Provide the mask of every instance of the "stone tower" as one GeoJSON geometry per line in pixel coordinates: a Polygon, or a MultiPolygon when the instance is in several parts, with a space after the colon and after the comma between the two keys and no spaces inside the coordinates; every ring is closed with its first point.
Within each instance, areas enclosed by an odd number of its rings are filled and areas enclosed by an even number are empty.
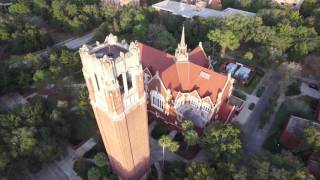
{"type": "Polygon", "coordinates": [[[114,171],[118,175],[123,179],[138,179],[144,176],[150,167],[149,160],[150,151],[149,146],[148,125],[145,93],[144,89],[143,74],[139,49],[136,43],[132,42],[129,47],[125,41],[118,42],[117,37],[111,34],[106,37],[104,44],[97,42],[95,47],[90,47],[84,44],[79,50],[83,67],[83,73],[89,93],[89,97],[102,138],[114,171]]]}

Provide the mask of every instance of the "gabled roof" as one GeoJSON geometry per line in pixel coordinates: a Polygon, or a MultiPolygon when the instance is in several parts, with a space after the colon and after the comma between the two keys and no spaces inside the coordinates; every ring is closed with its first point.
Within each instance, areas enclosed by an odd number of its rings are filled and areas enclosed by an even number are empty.
{"type": "Polygon", "coordinates": [[[150,72],[154,75],[156,71],[162,72],[163,71],[168,68],[168,67],[174,63],[174,56],[172,55],[159,50],[146,45],[142,43],[138,43],[138,45],[140,49],[140,54],[142,62],[143,68],[148,68],[150,72]]]}
{"type": "Polygon", "coordinates": [[[210,96],[213,103],[215,103],[219,92],[222,90],[226,83],[228,78],[226,75],[220,74],[199,65],[204,63],[206,57],[201,47],[195,49],[189,54],[189,58],[190,62],[178,62],[176,63],[174,59],[175,57],[169,54],[140,43],[139,42],[139,46],[141,51],[141,59],[143,68],[148,68],[154,75],[158,70],[159,76],[164,85],[167,89],[171,89],[173,96],[176,96],[178,92],[191,92],[197,90],[198,94],[202,97],[210,96]]]}
{"type": "Polygon", "coordinates": [[[208,68],[209,64],[208,59],[205,53],[202,48],[198,46],[198,47],[192,50],[189,54],[189,61],[200,66],[208,68]]]}

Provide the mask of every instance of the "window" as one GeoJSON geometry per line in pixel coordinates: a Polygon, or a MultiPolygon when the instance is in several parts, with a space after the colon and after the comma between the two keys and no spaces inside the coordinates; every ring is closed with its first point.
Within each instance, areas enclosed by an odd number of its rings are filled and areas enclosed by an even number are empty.
{"type": "Polygon", "coordinates": [[[203,112],[208,113],[212,112],[211,111],[211,105],[207,103],[203,103],[201,108],[203,112]]]}
{"type": "Polygon", "coordinates": [[[196,108],[198,107],[198,101],[195,97],[191,97],[190,100],[191,105],[196,108]]]}
{"type": "Polygon", "coordinates": [[[117,79],[120,89],[121,94],[125,93],[124,92],[124,87],[122,74],[120,74],[117,78],[117,79]]]}
{"type": "Polygon", "coordinates": [[[158,109],[162,111],[164,108],[164,102],[163,98],[164,99],[162,95],[159,93],[155,91],[151,91],[151,105],[157,109],[158,109]]]}
{"type": "Polygon", "coordinates": [[[126,72],[127,82],[127,86],[129,91],[132,87],[132,78],[130,73],[128,72],[126,72]]]}
{"type": "Polygon", "coordinates": [[[96,74],[94,74],[95,78],[98,91],[100,91],[100,89],[98,79],[96,74]]]}
{"type": "Polygon", "coordinates": [[[210,112],[210,108],[207,106],[203,106],[202,109],[203,111],[209,113],[210,112]]]}

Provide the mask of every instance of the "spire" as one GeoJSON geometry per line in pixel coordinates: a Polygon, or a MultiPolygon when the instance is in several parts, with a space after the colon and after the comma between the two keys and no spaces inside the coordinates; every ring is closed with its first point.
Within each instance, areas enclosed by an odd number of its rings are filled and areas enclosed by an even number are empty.
{"type": "Polygon", "coordinates": [[[185,29],[183,25],[183,27],[181,37],[180,46],[186,46],[185,41],[185,29]]]}
{"type": "Polygon", "coordinates": [[[183,25],[183,27],[181,36],[181,40],[176,49],[175,53],[176,61],[179,62],[184,62],[188,61],[188,57],[187,46],[185,42],[185,30],[183,25]]]}

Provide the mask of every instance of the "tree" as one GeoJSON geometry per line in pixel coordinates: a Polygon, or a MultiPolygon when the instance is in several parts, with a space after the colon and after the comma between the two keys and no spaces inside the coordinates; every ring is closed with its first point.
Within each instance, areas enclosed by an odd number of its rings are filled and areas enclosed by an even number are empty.
{"type": "Polygon", "coordinates": [[[12,14],[17,15],[26,16],[31,14],[31,11],[27,4],[21,1],[18,2],[13,4],[9,7],[9,12],[12,14]]]}
{"type": "Polygon", "coordinates": [[[165,135],[163,135],[158,141],[159,145],[162,147],[163,151],[163,167],[164,165],[164,158],[165,148],[172,152],[176,152],[178,150],[179,146],[179,144],[171,139],[169,136],[165,135]]]}
{"type": "Polygon", "coordinates": [[[305,138],[306,140],[306,144],[304,145],[310,146],[313,150],[316,157],[314,157],[318,159],[316,160],[320,160],[320,127],[316,125],[311,125],[313,124],[306,126],[304,130],[305,138]]]}
{"type": "Polygon", "coordinates": [[[193,146],[199,143],[199,137],[197,133],[193,128],[194,128],[193,125],[192,121],[188,120],[184,120],[181,124],[182,130],[183,136],[184,134],[184,139],[188,146],[187,148],[186,151],[189,147],[189,146],[193,146]]]}
{"type": "Polygon", "coordinates": [[[181,125],[182,131],[186,131],[194,129],[193,128],[193,122],[190,120],[185,120],[183,121],[182,121],[181,125]]]}
{"type": "Polygon", "coordinates": [[[216,179],[216,176],[215,169],[208,166],[210,165],[206,164],[208,163],[198,164],[194,162],[193,162],[188,166],[187,166],[185,170],[186,172],[186,178],[185,176],[184,180],[212,180],[216,179]]]}
{"type": "Polygon", "coordinates": [[[196,131],[194,130],[189,130],[185,132],[184,135],[184,139],[188,146],[188,147],[197,145],[199,142],[199,137],[196,131]]]}
{"type": "Polygon", "coordinates": [[[98,167],[102,167],[107,165],[108,161],[107,155],[105,153],[99,152],[101,153],[97,153],[94,157],[94,162],[98,167]]]}
{"type": "Polygon", "coordinates": [[[251,61],[253,58],[253,53],[249,51],[245,53],[244,58],[245,59],[251,61]]]}
{"type": "Polygon", "coordinates": [[[165,30],[166,31],[161,31],[157,36],[157,38],[154,44],[155,46],[156,47],[164,50],[170,52],[172,52],[174,49],[173,45],[177,44],[176,43],[176,41],[174,37],[169,32],[165,30]]]}
{"type": "Polygon", "coordinates": [[[214,161],[215,160],[219,160],[226,159],[230,160],[234,157],[238,155],[242,148],[242,144],[240,138],[241,133],[240,129],[235,126],[231,124],[226,125],[224,126],[217,122],[213,128],[205,131],[204,136],[202,140],[202,143],[205,149],[214,161]]]}
{"type": "Polygon", "coordinates": [[[209,31],[208,36],[209,39],[213,42],[218,42],[221,47],[221,57],[224,57],[225,55],[226,49],[235,50],[240,46],[240,44],[239,39],[235,36],[233,32],[229,30],[223,31],[219,29],[215,29],[217,30],[213,30],[209,31]]]}
{"type": "Polygon", "coordinates": [[[54,120],[57,116],[56,111],[53,107],[49,107],[43,99],[39,98],[34,98],[29,100],[29,103],[15,109],[8,114],[0,115],[0,128],[1,126],[0,135],[0,161],[4,160],[0,164],[0,168],[5,169],[0,171],[1,178],[2,177],[15,174],[17,169],[20,167],[27,167],[31,172],[35,172],[41,168],[42,163],[49,161],[63,153],[68,135],[67,126],[66,121],[54,120]],[[1,157],[5,155],[5,160],[1,157]],[[14,167],[15,172],[11,171],[14,167]],[[26,161],[19,161],[22,159],[26,161]]]}
{"type": "Polygon", "coordinates": [[[100,169],[98,169],[95,167],[91,167],[88,172],[88,179],[91,180],[99,180],[101,176],[101,174],[99,170],[100,169]]]}
{"type": "Polygon", "coordinates": [[[276,179],[280,180],[285,179],[291,179],[295,180],[302,179],[304,180],[309,179],[311,180],[315,178],[308,172],[308,171],[302,162],[296,157],[290,153],[286,152],[282,152],[281,154],[275,154],[275,155],[267,153],[263,154],[263,155],[256,159],[251,159],[250,164],[250,168],[253,173],[252,175],[251,173],[251,179],[276,179]]]}
{"type": "Polygon", "coordinates": [[[34,82],[35,83],[40,85],[46,83],[44,82],[48,82],[51,78],[50,72],[49,71],[41,70],[37,70],[33,76],[33,78],[32,78],[34,82]]]}

